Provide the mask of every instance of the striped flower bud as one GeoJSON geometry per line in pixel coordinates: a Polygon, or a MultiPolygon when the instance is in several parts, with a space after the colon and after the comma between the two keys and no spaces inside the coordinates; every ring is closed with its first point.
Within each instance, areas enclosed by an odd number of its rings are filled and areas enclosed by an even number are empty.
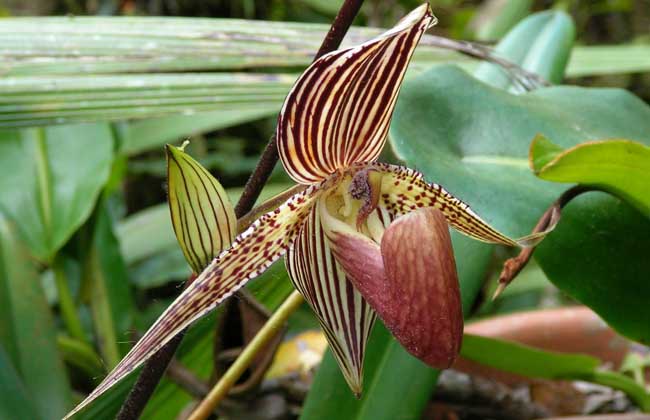
{"type": "Polygon", "coordinates": [[[183,150],[185,145],[179,148],[171,145],[166,146],[168,169],[168,197],[173,228],[184,255],[194,273],[200,273],[213,259],[230,246],[236,235],[237,218],[234,213],[233,207],[225,191],[218,181],[203,167],[183,150]]]}

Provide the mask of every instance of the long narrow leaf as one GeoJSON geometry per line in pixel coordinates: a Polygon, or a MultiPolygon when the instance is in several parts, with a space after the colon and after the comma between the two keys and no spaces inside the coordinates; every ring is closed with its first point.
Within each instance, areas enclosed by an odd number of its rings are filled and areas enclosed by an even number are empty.
{"type": "MultiPolygon", "coordinates": [[[[24,245],[8,220],[0,214],[0,340],[8,356],[19,375],[40,419],[52,419],[61,418],[69,408],[71,401],[70,389],[63,364],[57,350],[54,325],[52,317],[40,283],[37,268],[24,245]]],[[[11,393],[0,396],[0,405],[5,405],[4,400],[14,398],[11,393]]],[[[20,395],[16,389],[16,399],[20,395]]]]}
{"type": "MultiPolygon", "coordinates": [[[[330,25],[281,22],[250,21],[230,19],[123,17],[113,18],[91,17],[4,18],[0,25],[0,74],[6,76],[48,74],[65,74],[160,71],[214,70],[237,69],[257,67],[293,67],[309,65],[330,25]]],[[[382,29],[357,27],[350,30],[342,46],[356,45],[381,33],[382,29]]],[[[461,56],[433,47],[424,47],[416,55],[428,61],[445,61],[454,56],[459,60],[465,60],[461,56]]]]}

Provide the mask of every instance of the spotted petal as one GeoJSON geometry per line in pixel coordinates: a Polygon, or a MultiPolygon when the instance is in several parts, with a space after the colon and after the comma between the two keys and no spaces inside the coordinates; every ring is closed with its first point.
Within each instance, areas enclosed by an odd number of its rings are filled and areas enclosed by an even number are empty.
{"type": "Polygon", "coordinates": [[[92,393],[65,418],[70,417],[94,400],[140,365],[178,333],[194,321],[213,309],[240,288],[248,281],[262,273],[275,261],[282,256],[295,239],[305,218],[308,216],[316,198],[323,192],[327,191],[327,185],[316,185],[308,188],[292,197],[275,210],[264,215],[237,237],[230,247],[213,260],[197,278],[169,307],[123,359],[92,393]]]}
{"type": "Polygon", "coordinates": [[[405,17],[392,29],[378,37],[356,47],[335,51],[316,60],[300,77],[287,97],[279,117],[276,136],[280,157],[287,172],[295,181],[305,184],[317,183],[341,168],[345,168],[354,163],[374,161],[379,155],[384,144],[396,99],[411,56],[424,31],[435,21],[428,4],[423,4],[405,17]]]}
{"type": "Polygon", "coordinates": [[[450,225],[462,233],[481,241],[516,246],[530,247],[541,241],[546,234],[553,230],[559,219],[557,213],[552,219],[547,229],[542,232],[515,239],[510,238],[497,230],[484,221],[466,204],[452,195],[439,185],[425,181],[422,174],[414,170],[394,165],[379,163],[372,163],[372,169],[382,174],[380,204],[386,207],[394,217],[405,214],[422,207],[433,207],[440,210],[450,225]]]}
{"type": "MultiPolygon", "coordinates": [[[[334,257],[322,226],[321,213],[316,205],[312,210],[297,239],[287,254],[286,263],[289,274],[297,289],[301,292],[316,314],[322,326],[331,349],[349,386],[356,395],[361,395],[363,375],[363,363],[366,344],[376,316],[372,310],[346,276],[342,268],[334,257]]],[[[388,215],[371,214],[386,226],[390,221],[388,215]]]]}
{"type": "Polygon", "coordinates": [[[167,144],[168,182],[168,193],[170,212],[173,226],[177,239],[186,259],[195,273],[199,273],[218,255],[225,249],[229,247],[236,235],[237,221],[233,207],[225,191],[218,181],[204,168],[181,149],[167,144]]]}

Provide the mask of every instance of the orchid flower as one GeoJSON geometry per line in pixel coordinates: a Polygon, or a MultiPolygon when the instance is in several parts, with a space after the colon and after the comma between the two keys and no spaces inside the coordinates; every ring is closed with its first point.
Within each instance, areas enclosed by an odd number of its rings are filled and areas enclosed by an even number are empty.
{"type": "Polygon", "coordinates": [[[436,22],[427,3],[405,16],[394,28],[363,44],[329,53],[314,62],[300,77],[288,95],[279,116],[276,136],[280,159],[289,176],[300,185],[288,199],[261,216],[235,237],[234,213],[218,183],[201,181],[201,165],[190,165],[197,180],[183,178],[184,185],[170,186],[170,201],[175,190],[184,197],[170,203],[176,231],[188,261],[199,274],[195,281],[176,299],[102,383],[71,414],[81,409],[139,366],[180,331],[210,311],[286,254],[286,268],[296,288],[300,291],[319,319],[331,348],[353,393],[361,393],[365,346],[377,314],[405,349],[435,368],[449,367],[459,351],[463,324],[458,283],[447,225],[483,242],[527,246],[533,245],[544,233],[513,240],[494,229],[462,202],[438,185],[426,182],[421,174],[409,168],[375,162],[384,146],[394,105],[412,53],[425,30],[436,22]],[[193,206],[186,203],[199,188],[212,191],[212,202],[193,206]],[[208,229],[214,234],[196,239],[203,229],[208,229]],[[215,249],[218,256],[210,261],[215,249]]]}

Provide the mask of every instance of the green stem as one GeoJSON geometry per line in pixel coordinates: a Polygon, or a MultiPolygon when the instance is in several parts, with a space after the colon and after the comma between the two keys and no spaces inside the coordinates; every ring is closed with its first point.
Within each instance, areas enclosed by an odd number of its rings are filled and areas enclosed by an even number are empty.
{"type": "Polygon", "coordinates": [[[64,323],[69,334],[78,340],[85,343],[90,343],[85,333],[78,315],[76,306],[68,285],[67,277],[65,272],[64,261],[62,257],[56,256],[52,265],[58,296],[59,306],[64,323]]]}
{"type": "Polygon", "coordinates": [[[597,370],[589,377],[584,379],[589,381],[623,391],[627,395],[636,403],[643,412],[650,412],[650,394],[641,386],[632,379],[622,374],[616,372],[601,370],[597,370]]]}
{"type": "Polygon", "coordinates": [[[85,372],[92,378],[101,378],[106,372],[100,357],[91,346],[84,342],[61,334],[56,337],[57,342],[57,346],[65,361],[79,368],[85,372]]]}
{"type": "Polygon", "coordinates": [[[277,334],[289,317],[304,301],[302,296],[298,291],[294,291],[283,303],[262,327],[249,344],[242,352],[237,359],[215,385],[205,398],[194,411],[189,418],[189,420],[203,420],[209,417],[219,403],[227,394],[231,388],[247,369],[256,357],[277,334]]]}

